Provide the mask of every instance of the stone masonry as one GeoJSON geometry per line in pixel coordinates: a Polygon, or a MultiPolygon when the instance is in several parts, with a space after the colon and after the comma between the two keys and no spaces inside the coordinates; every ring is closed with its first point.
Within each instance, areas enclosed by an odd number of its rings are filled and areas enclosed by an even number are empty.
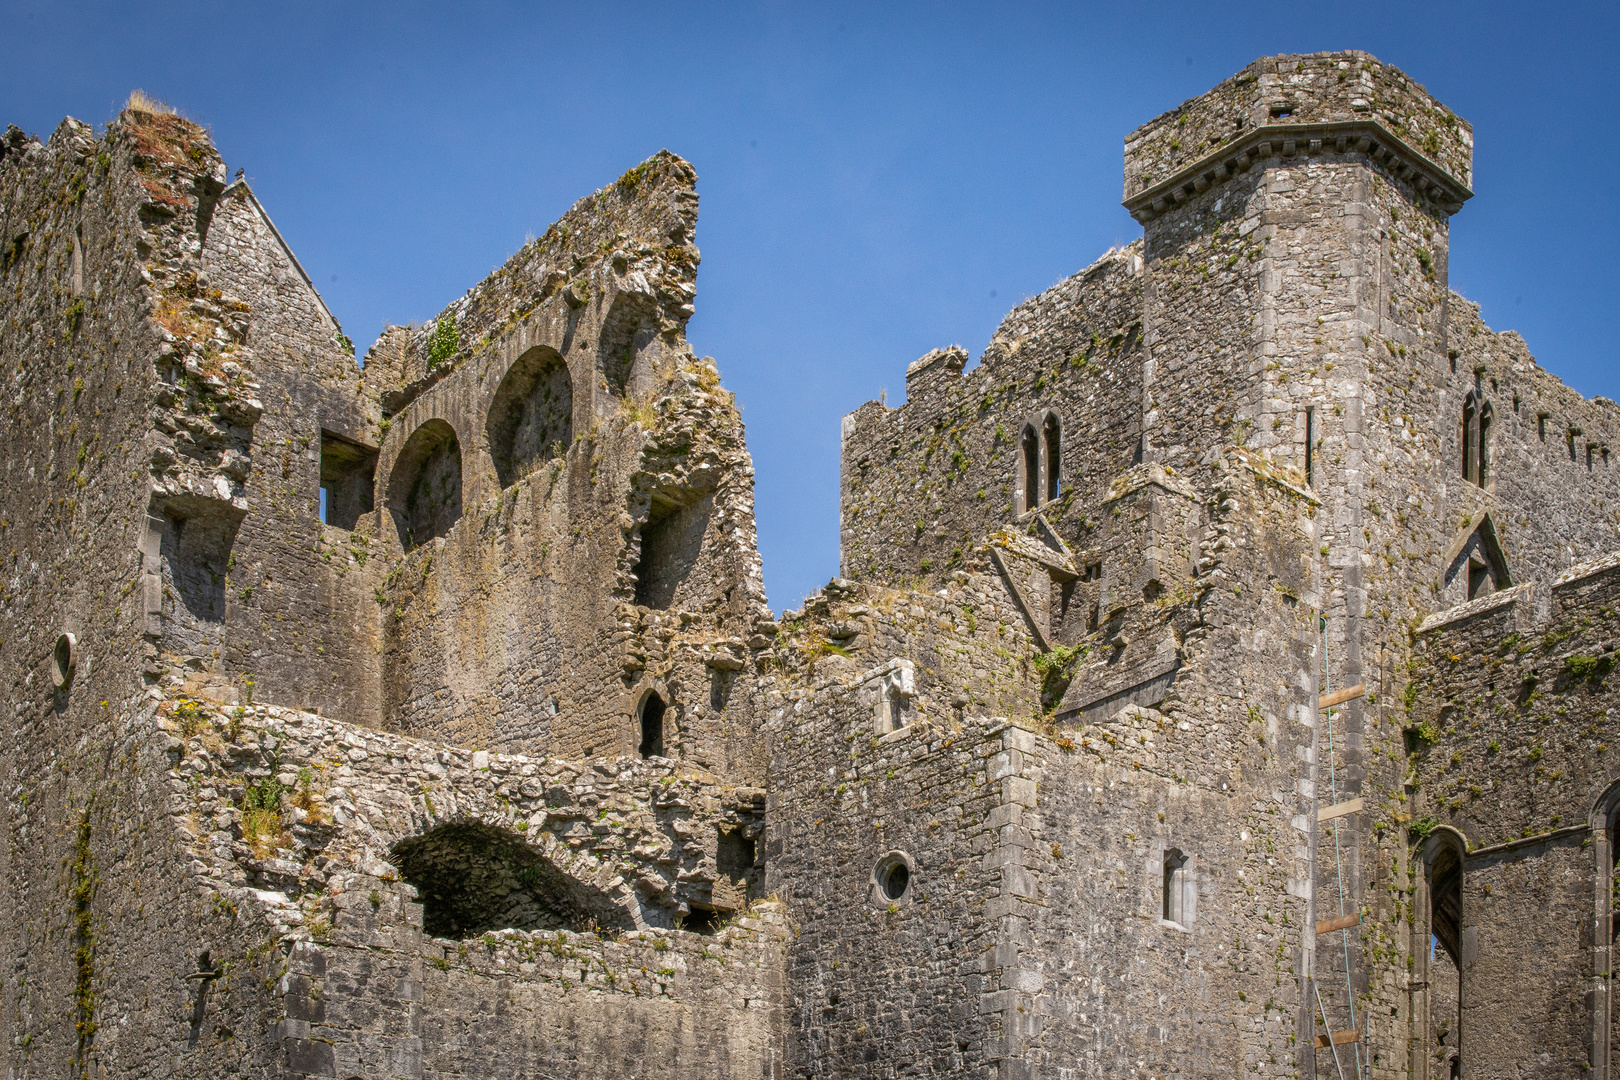
{"type": "Polygon", "coordinates": [[[1609,1077],[1620,1041],[1612,1015],[1620,766],[1613,686],[1620,598],[1620,406],[1574,394],[1446,284],[1449,223],[1472,195],[1472,128],[1406,76],[1363,52],[1270,57],[1126,136],[1123,197],[1144,235],[1011,311],[979,360],[945,346],[909,365],[904,406],[870,402],[843,419],[840,577],[777,620],[765,604],[744,425],[714,363],[686,345],[698,267],[696,171],[663,151],[590,196],[426,325],[389,328],[362,361],[264,209],[195,123],[139,97],[101,132],[70,118],[45,142],[10,127],[0,142],[0,353],[12,388],[0,531],[0,671],[11,691],[0,818],[0,1019],[10,1077],[873,1077],[1609,1077]]]}

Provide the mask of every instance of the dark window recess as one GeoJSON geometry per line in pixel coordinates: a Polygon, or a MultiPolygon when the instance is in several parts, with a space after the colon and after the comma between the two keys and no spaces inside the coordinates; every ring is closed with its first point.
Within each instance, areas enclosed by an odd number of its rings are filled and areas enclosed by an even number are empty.
{"type": "Polygon", "coordinates": [[[375,470],[378,457],[378,450],[323,429],[321,434],[320,484],[322,495],[322,522],[346,529],[354,529],[360,516],[374,510],[375,470]]]}
{"type": "Polygon", "coordinates": [[[393,848],[392,858],[405,881],[417,888],[423,908],[424,929],[432,936],[461,940],[499,929],[584,931],[592,928],[627,929],[623,912],[598,890],[566,875],[517,835],[506,830],[479,824],[446,825],[422,836],[403,841],[393,848]]]}
{"type": "Polygon", "coordinates": [[[723,712],[727,707],[729,695],[734,678],[733,673],[717,669],[710,669],[710,708],[717,712],[723,712]]]}
{"type": "Polygon", "coordinates": [[[1059,497],[1061,489],[1061,426],[1056,414],[1049,414],[1043,425],[1043,439],[1045,455],[1046,479],[1045,499],[1049,501],[1059,497]]]}
{"type": "Polygon", "coordinates": [[[891,900],[898,900],[906,893],[910,880],[910,872],[905,862],[896,860],[885,868],[879,875],[879,884],[885,896],[891,900]]]}
{"type": "Polygon", "coordinates": [[[490,405],[486,429],[491,454],[501,488],[512,485],[538,464],[563,456],[572,442],[572,384],[569,370],[560,355],[547,347],[536,347],[523,354],[507,371],[490,405]]]}
{"type": "Polygon", "coordinates": [[[1179,849],[1170,849],[1165,854],[1163,868],[1162,916],[1165,921],[1185,925],[1185,915],[1184,906],[1187,858],[1179,849]]]}
{"type": "Polygon", "coordinates": [[[1460,942],[1463,871],[1461,862],[1456,852],[1448,846],[1438,853],[1432,863],[1429,871],[1431,932],[1448,954],[1454,965],[1460,965],[1460,942]]]}
{"type": "Polygon", "coordinates": [[[648,694],[641,707],[639,716],[640,740],[638,751],[641,758],[663,757],[665,753],[664,740],[664,715],[666,711],[666,704],[657,692],[653,691],[648,694]]]}
{"type": "Polygon", "coordinates": [[[701,559],[707,536],[712,507],[712,494],[708,494],[689,505],[679,506],[654,502],[647,523],[642,527],[640,554],[635,568],[637,604],[659,610],[668,608],[684,595],[686,582],[701,559]]]}
{"type": "Polygon", "coordinates": [[[1040,495],[1039,484],[1040,454],[1038,437],[1033,425],[1026,424],[1020,438],[1021,451],[1020,456],[1021,474],[1019,488],[1019,514],[1038,505],[1040,495]]]}
{"type": "Polygon", "coordinates": [[[1304,474],[1307,485],[1315,485],[1315,459],[1314,455],[1316,439],[1316,417],[1314,407],[1307,407],[1305,411],[1305,419],[1304,474]]]}
{"type": "Polygon", "coordinates": [[[389,481],[388,507],[396,523],[402,547],[407,551],[448,533],[462,513],[462,468],[460,447],[455,431],[444,420],[434,419],[423,423],[408,439],[400,453],[389,481]]]}
{"type": "Polygon", "coordinates": [[[756,856],[756,842],[745,835],[740,828],[719,832],[716,859],[716,867],[720,876],[735,881],[744,880],[753,868],[756,856]]]}
{"type": "Polygon", "coordinates": [[[1480,398],[1476,392],[1472,391],[1465,398],[1460,432],[1462,447],[1461,461],[1463,478],[1478,486],[1484,487],[1488,485],[1491,475],[1490,442],[1494,413],[1491,403],[1480,398]]]}
{"type": "Polygon", "coordinates": [[[714,935],[720,927],[721,914],[714,908],[694,905],[681,922],[680,929],[706,936],[714,935]]]}

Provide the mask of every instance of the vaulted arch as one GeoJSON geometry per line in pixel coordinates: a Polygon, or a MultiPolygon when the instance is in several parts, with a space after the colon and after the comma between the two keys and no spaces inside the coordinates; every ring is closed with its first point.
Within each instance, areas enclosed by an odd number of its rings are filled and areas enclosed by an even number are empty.
{"type": "Polygon", "coordinates": [[[569,369],[559,352],[540,345],[525,352],[511,365],[494,394],[485,421],[486,437],[500,487],[505,488],[520,480],[534,465],[563,455],[572,441],[573,386],[569,369]]]}
{"type": "Polygon", "coordinates": [[[620,908],[593,886],[572,878],[517,833],[478,821],[448,823],[395,844],[390,854],[404,880],[416,888],[423,907],[423,926],[428,935],[463,940],[497,929],[586,931],[595,927],[628,928],[630,924],[620,908]]]}
{"type": "Polygon", "coordinates": [[[387,505],[396,526],[402,547],[407,551],[447,533],[462,514],[462,466],[460,445],[455,431],[445,420],[435,418],[425,422],[407,439],[396,460],[389,481],[387,505]]]}

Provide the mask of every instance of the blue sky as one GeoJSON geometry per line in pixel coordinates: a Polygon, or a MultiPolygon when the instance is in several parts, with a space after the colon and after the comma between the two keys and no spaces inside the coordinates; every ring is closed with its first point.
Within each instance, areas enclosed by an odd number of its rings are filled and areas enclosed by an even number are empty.
{"type": "Polygon", "coordinates": [[[1124,133],[1266,54],[1359,47],[1401,67],[1476,127],[1476,196],[1453,221],[1451,285],[1483,306],[1488,325],[1522,332],[1543,365],[1583,392],[1620,398],[1615,339],[1618,143],[1607,129],[1620,111],[1620,5],[1205,3],[1191,4],[410,4],[101,4],[0,2],[8,46],[0,74],[0,120],[46,135],[65,114],[101,124],[137,86],[208,126],[232,170],[241,167],[362,352],[386,323],[425,319],[462,293],[580,198],[664,146],[693,161],[700,176],[702,268],[690,342],[715,358],[742,406],[756,463],[760,538],[772,606],[790,606],[837,571],[838,418],[884,390],[900,398],[905,364],[933,347],[959,342],[977,355],[1006,310],[1141,233],[1119,204],[1124,133]]]}

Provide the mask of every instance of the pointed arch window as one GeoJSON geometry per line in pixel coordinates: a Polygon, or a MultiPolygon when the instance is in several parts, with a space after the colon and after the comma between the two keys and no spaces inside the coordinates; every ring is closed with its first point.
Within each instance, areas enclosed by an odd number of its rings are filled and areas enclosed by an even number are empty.
{"type": "Polygon", "coordinates": [[[639,714],[640,740],[638,748],[639,755],[642,759],[665,756],[664,733],[664,717],[667,705],[657,691],[649,691],[642,704],[639,714]]]}
{"type": "Polygon", "coordinates": [[[1494,411],[1491,403],[1482,399],[1476,391],[1471,391],[1464,400],[1461,430],[1462,458],[1462,474],[1465,479],[1478,486],[1487,486],[1491,476],[1490,453],[1490,439],[1494,418],[1494,411]]]}
{"type": "Polygon", "coordinates": [[[1040,485],[1040,449],[1038,436],[1033,424],[1025,423],[1020,438],[1019,469],[1019,482],[1017,486],[1017,512],[1022,513],[1034,508],[1039,503],[1040,485]]]}
{"type": "Polygon", "coordinates": [[[1044,479],[1044,497],[1047,502],[1058,498],[1061,490],[1061,424],[1057,415],[1049,412],[1046,416],[1042,428],[1044,479]]]}

